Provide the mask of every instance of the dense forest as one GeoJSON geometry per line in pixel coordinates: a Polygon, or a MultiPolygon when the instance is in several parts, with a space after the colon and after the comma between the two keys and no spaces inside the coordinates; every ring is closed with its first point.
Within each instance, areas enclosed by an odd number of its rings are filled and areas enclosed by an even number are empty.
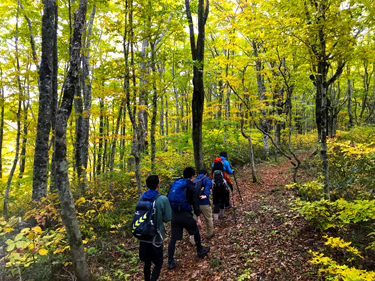
{"type": "MultiPolygon", "coordinates": [[[[258,186],[265,182],[259,163],[277,165],[286,160],[290,163],[288,185],[282,187],[293,198],[292,211],[301,216],[332,249],[307,253],[314,270],[303,278],[333,278],[328,280],[375,280],[374,250],[375,186],[375,6],[372,0],[184,0],[127,0],[117,1],[75,0],[1,0],[0,7],[0,204],[3,210],[0,222],[0,280],[136,280],[137,262],[130,231],[130,225],[138,197],[146,190],[145,181],[148,175],[157,174],[161,178],[162,193],[167,194],[172,181],[181,176],[184,167],[208,168],[221,150],[227,151],[232,166],[242,170],[241,180],[258,186]],[[103,263],[95,269],[94,256],[123,251],[125,269],[103,263]]],[[[244,263],[231,278],[217,280],[293,280],[289,276],[258,279],[244,263]]],[[[245,217],[249,212],[245,199],[242,209],[236,210],[245,217]]],[[[195,276],[188,280],[213,280],[195,276]]]]}

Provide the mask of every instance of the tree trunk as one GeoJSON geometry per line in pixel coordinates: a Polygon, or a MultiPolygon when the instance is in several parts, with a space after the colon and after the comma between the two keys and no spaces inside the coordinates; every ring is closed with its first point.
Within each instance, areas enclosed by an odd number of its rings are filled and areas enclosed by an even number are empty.
{"type": "MultiPolygon", "coordinates": [[[[0,125],[0,177],[1,179],[3,175],[2,162],[2,154],[3,140],[4,122],[4,101],[5,103],[4,94],[4,89],[2,88],[0,88],[1,100],[1,106],[0,125]]],[[[1,72],[1,79],[2,77],[2,70],[0,70],[1,72]]]]}
{"type": "Polygon", "coordinates": [[[104,115],[103,117],[104,111],[104,103],[102,98],[101,97],[99,102],[100,104],[100,115],[99,120],[100,118],[99,125],[99,138],[98,153],[97,166],[96,171],[98,175],[101,173],[102,155],[103,146],[104,130],[104,115]]]}
{"type": "Polygon", "coordinates": [[[39,73],[39,109],[38,116],[37,133],[35,145],[34,163],[33,172],[33,184],[32,201],[39,201],[47,195],[47,186],[48,166],[49,158],[48,153],[49,149],[48,145],[52,116],[52,104],[53,90],[52,86],[53,54],[55,33],[57,32],[54,27],[55,7],[56,3],[55,0],[45,0],[44,5],[44,13],[42,19],[42,52],[41,63],[39,73]]]}
{"type": "Polygon", "coordinates": [[[192,56],[192,60],[196,62],[193,67],[193,87],[194,87],[192,103],[193,118],[193,135],[192,133],[194,151],[195,169],[198,171],[204,168],[204,163],[202,143],[202,127],[204,103],[204,85],[203,81],[204,61],[205,26],[208,17],[209,9],[209,0],[206,0],[206,6],[203,0],[199,0],[198,5],[198,35],[197,42],[195,42],[195,38],[194,29],[189,0],[185,0],[186,14],[189,22],[190,42],[192,56]]]}
{"type": "MultiPolygon", "coordinates": [[[[259,59],[257,43],[254,41],[252,42],[253,48],[253,52],[255,57],[258,58],[255,63],[256,67],[257,75],[257,80],[258,92],[260,99],[261,103],[262,102],[266,100],[266,89],[264,83],[264,78],[262,74],[261,75],[262,67],[262,63],[260,59],[259,59]]],[[[261,112],[262,118],[260,123],[261,127],[261,128],[266,134],[265,133],[263,139],[264,151],[267,158],[269,155],[269,139],[268,135],[269,131],[269,125],[268,123],[266,110],[262,109],[261,108],[261,112]]]]}
{"type": "Polygon", "coordinates": [[[20,158],[20,163],[19,174],[18,178],[22,179],[25,168],[26,160],[26,154],[27,136],[28,132],[27,127],[27,119],[28,109],[28,105],[26,105],[26,101],[24,99],[22,103],[23,103],[24,119],[23,129],[22,144],[20,158]]]}
{"type": "Polygon", "coordinates": [[[247,135],[244,131],[244,124],[243,115],[241,112],[241,132],[243,136],[244,137],[248,140],[249,146],[249,148],[250,164],[252,175],[252,179],[253,183],[255,183],[257,182],[255,165],[254,158],[253,147],[252,142],[251,135],[247,135]]]}
{"type": "MultiPolygon", "coordinates": [[[[347,91],[348,107],[349,125],[349,126],[352,130],[354,127],[354,122],[352,110],[352,93],[353,93],[351,85],[351,81],[349,78],[347,81],[347,91]]],[[[348,65],[347,70],[349,76],[350,73],[350,69],[348,65]]]]}
{"type": "Polygon", "coordinates": [[[77,172],[78,184],[81,190],[85,190],[87,183],[86,181],[87,179],[83,165],[83,154],[82,156],[83,148],[84,137],[83,128],[83,104],[80,85],[77,86],[74,100],[75,118],[76,116],[75,134],[75,160],[77,172]]]}
{"type": "Polygon", "coordinates": [[[78,281],[88,281],[90,278],[90,273],[88,265],[85,259],[85,253],[75,208],[74,201],[69,184],[67,156],[66,136],[67,130],[67,122],[71,113],[73,104],[74,97],[79,87],[79,70],[81,46],[81,36],[83,29],[87,7],[87,0],[80,0],[79,4],[79,8],[75,16],[74,28],[72,42],[72,46],[70,58],[70,68],[65,82],[64,93],[61,105],[57,111],[56,122],[56,149],[55,153],[56,169],[56,181],[58,183],[58,189],[61,208],[61,213],[62,221],[66,229],[72,257],[73,267],[78,281]]]}
{"type": "Polygon", "coordinates": [[[82,77],[81,81],[82,83],[83,97],[84,101],[83,104],[84,108],[84,112],[82,112],[82,118],[81,122],[82,126],[81,131],[82,137],[80,146],[81,150],[80,155],[81,166],[81,170],[83,174],[82,189],[86,189],[88,184],[87,175],[87,168],[89,152],[89,138],[90,124],[91,96],[91,82],[89,78],[90,72],[89,63],[91,38],[96,9],[96,2],[94,2],[91,13],[88,26],[88,31],[85,39],[86,43],[83,50],[82,61],[82,77]]]}
{"type": "Polygon", "coordinates": [[[364,96],[362,100],[362,104],[360,116],[360,119],[364,118],[363,117],[364,112],[366,108],[367,102],[368,93],[369,89],[369,85],[368,72],[367,65],[365,65],[364,68],[363,82],[364,86],[364,96]]]}
{"type": "Polygon", "coordinates": [[[51,116],[51,127],[53,135],[51,142],[53,147],[53,152],[51,160],[51,166],[50,187],[50,191],[53,192],[57,191],[56,183],[55,166],[55,156],[54,158],[55,152],[55,133],[56,115],[58,103],[58,87],[57,83],[58,71],[58,60],[57,41],[58,19],[58,7],[55,3],[55,27],[53,49],[53,62],[52,79],[52,83],[51,116]]]}
{"type": "Polygon", "coordinates": [[[112,182],[113,176],[112,178],[112,173],[114,169],[114,165],[116,148],[119,131],[120,128],[121,118],[123,114],[123,107],[125,106],[124,101],[121,103],[117,119],[116,127],[114,136],[113,136],[111,153],[110,158],[110,162],[109,167],[110,165],[110,171],[111,175],[110,176],[111,178],[109,188],[112,193],[113,190],[112,182]]]}
{"type": "Polygon", "coordinates": [[[139,141],[141,152],[146,152],[147,148],[147,137],[148,133],[147,129],[148,125],[148,115],[147,111],[148,107],[147,93],[145,87],[147,82],[145,77],[148,73],[147,66],[147,55],[146,50],[149,44],[147,39],[143,39],[142,48],[142,60],[140,66],[141,77],[140,78],[139,104],[141,108],[138,112],[139,133],[138,141],[139,141]]]}

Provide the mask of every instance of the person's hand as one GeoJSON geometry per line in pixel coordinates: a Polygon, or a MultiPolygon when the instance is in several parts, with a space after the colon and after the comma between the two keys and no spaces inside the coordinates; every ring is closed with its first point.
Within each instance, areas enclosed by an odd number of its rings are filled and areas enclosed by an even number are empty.
{"type": "Polygon", "coordinates": [[[202,228],[202,223],[200,217],[197,217],[197,224],[199,228],[202,228]]]}
{"type": "Polygon", "coordinates": [[[232,170],[233,174],[235,173],[235,170],[232,170]]]}
{"type": "Polygon", "coordinates": [[[206,195],[202,195],[201,194],[200,199],[206,199],[208,197],[206,195]]]}

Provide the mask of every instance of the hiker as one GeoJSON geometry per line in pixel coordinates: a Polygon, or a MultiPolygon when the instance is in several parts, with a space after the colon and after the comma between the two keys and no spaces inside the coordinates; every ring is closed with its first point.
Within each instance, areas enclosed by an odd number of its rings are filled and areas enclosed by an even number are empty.
{"type": "MultiPolygon", "coordinates": [[[[215,162],[220,161],[224,164],[223,165],[224,172],[230,175],[234,174],[235,171],[233,170],[232,169],[228,160],[228,154],[226,151],[222,151],[221,153],[220,151],[220,156],[216,158],[215,159],[212,165],[212,168],[215,162]]],[[[229,195],[225,202],[225,206],[224,204],[225,209],[228,209],[232,207],[232,205],[230,202],[230,197],[229,195]]],[[[233,193],[233,190],[232,191],[233,193]]]]}
{"type": "Polygon", "coordinates": [[[171,238],[168,249],[168,269],[174,269],[177,265],[177,261],[174,257],[175,247],[177,240],[182,240],[183,236],[183,229],[186,229],[190,235],[194,235],[194,240],[196,245],[197,255],[198,257],[203,258],[210,251],[210,247],[203,247],[201,243],[201,237],[198,229],[201,228],[202,224],[200,217],[201,211],[200,213],[199,202],[200,190],[196,189],[193,183],[195,174],[195,170],[190,167],[184,169],[183,174],[183,179],[177,179],[171,186],[168,196],[172,209],[171,232],[171,238]],[[197,221],[193,218],[192,207],[197,218],[197,221]]]}
{"type": "Polygon", "coordinates": [[[165,233],[164,223],[171,221],[172,215],[172,210],[168,198],[159,193],[160,185],[159,179],[157,175],[151,175],[146,180],[146,184],[149,190],[143,193],[137,204],[133,227],[133,230],[137,228],[137,225],[142,225],[139,221],[143,222],[144,221],[147,234],[152,237],[147,240],[140,239],[139,254],[140,260],[144,262],[144,281],[155,281],[158,279],[163,263],[163,244],[165,233]],[[144,213],[146,214],[145,210],[151,202],[152,206],[146,216],[150,215],[149,220],[145,219],[144,213]],[[155,265],[151,276],[151,262],[155,265]]]}
{"type": "MultiPolygon", "coordinates": [[[[213,221],[211,204],[209,198],[211,191],[212,186],[211,179],[207,175],[207,170],[201,170],[198,175],[195,179],[193,183],[195,183],[197,189],[199,190],[200,194],[199,206],[201,214],[206,226],[206,238],[209,239],[214,238],[215,232],[213,225],[213,221]]],[[[191,244],[195,245],[194,236],[190,235],[190,240],[191,244]]]]}
{"type": "Polygon", "coordinates": [[[232,183],[228,175],[224,171],[223,163],[221,161],[217,161],[214,165],[212,171],[213,171],[210,177],[212,179],[213,193],[214,215],[214,225],[216,226],[220,225],[219,218],[222,219],[225,217],[224,213],[225,203],[229,198],[229,189],[230,187],[233,193],[233,188],[232,183]]]}

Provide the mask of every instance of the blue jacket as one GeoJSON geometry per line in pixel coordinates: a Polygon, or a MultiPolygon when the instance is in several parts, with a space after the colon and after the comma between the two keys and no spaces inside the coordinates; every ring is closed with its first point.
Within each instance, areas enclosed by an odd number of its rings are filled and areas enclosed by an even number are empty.
{"type": "MultiPolygon", "coordinates": [[[[203,179],[202,184],[204,187],[204,189],[203,194],[207,196],[207,198],[206,199],[202,199],[199,201],[199,205],[210,205],[209,195],[210,195],[211,190],[212,186],[211,179],[207,176],[203,179]]],[[[202,179],[204,176],[205,175],[201,174],[196,177],[196,180],[202,179]]]]}
{"type": "Polygon", "coordinates": [[[221,160],[222,159],[224,171],[225,172],[228,174],[233,174],[233,170],[231,168],[229,161],[224,158],[226,157],[220,156],[221,160]]]}

